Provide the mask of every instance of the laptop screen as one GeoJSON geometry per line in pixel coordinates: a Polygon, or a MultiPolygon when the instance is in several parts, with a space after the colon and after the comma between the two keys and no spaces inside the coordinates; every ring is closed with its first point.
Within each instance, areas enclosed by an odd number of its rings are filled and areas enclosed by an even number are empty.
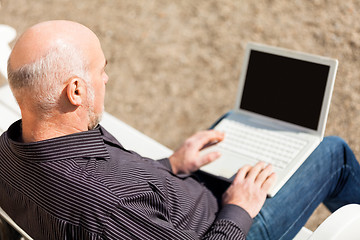
{"type": "Polygon", "coordinates": [[[326,65],[267,53],[254,50],[251,50],[245,80],[241,101],[240,108],[252,112],[315,130],[317,130],[327,82],[330,67],[326,65]]]}

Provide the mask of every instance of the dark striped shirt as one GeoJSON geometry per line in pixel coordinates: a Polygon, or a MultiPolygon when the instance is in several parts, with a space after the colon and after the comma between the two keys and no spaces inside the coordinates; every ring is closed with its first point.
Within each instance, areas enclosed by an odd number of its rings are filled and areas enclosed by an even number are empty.
{"type": "Polygon", "coordinates": [[[21,121],[17,121],[0,138],[0,206],[31,236],[36,239],[199,239],[244,239],[252,221],[248,214],[242,208],[229,204],[219,210],[216,199],[211,192],[192,175],[173,175],[168,159],[153,161],[123,148],[118,141],[101,126],[93,130],[33,143],[21,143],[15,140],[21,136],[21,121]]]}

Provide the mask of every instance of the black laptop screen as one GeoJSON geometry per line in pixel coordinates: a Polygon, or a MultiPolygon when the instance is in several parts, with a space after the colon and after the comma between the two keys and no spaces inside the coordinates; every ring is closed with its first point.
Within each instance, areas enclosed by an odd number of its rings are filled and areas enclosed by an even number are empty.
{"type": "Polygon", "coordinates": [[[330,67],[326,65],[285,57],[253,50],[251,50],[245,81],[240,108],[249,111],[312,129],[317,130],[328,76],[330,67]]]}

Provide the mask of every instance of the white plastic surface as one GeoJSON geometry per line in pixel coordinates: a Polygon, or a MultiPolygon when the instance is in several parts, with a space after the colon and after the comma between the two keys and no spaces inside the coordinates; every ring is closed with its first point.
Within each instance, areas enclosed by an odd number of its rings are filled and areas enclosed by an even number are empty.
{"type": "Polygon", "coordinates": [[[308,240],[356,240],[360,239],[360,205],[356,204],[349,204],[339,209],[330,215],[314,232],[308,240]]]}
{"type": "Polygon", "coordinates": [[[28,240],[32,240],[32,238],[16,224],[5,212],[0,206],[0,216],[11,226],[26,239],[28,240]]]}
{"type": "Polygon", "coordinates": [[[0,24],[0,72],[3,76],[7,76],[7,61],[11,51],[9,44],[11,41],[15,39],[16,35],[16,31],[12,27],[5,25],[0,24]]]}
{"type": "Polygon", "coordinates": [[[306,240],[311,236],[313,232],[308,229],[304,227],[300,230],[300,231],[295,237],[295,238],[292,239],[294,240],[306,240]]]}

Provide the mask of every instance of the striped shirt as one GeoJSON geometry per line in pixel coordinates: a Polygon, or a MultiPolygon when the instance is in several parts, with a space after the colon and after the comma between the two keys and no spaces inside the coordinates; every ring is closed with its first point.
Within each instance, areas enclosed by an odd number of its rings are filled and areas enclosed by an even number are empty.
{"type": "Polygon", "coordinates": [[[32,143],[22,143],[17,141],[21,135],[21,120],[12,125],[0,138],[0,205],[19,226],[35,239],[186,239],[244,239],[252,223],[250,216],[240,207],[233,205],[226,205],[219,209],[215,196],[192,175],[176,175],[172,173],[168,159],[156,161],[142,157],[134,152],[124,149],[118,141],[101,126],[93,130],[32,143]]]}

